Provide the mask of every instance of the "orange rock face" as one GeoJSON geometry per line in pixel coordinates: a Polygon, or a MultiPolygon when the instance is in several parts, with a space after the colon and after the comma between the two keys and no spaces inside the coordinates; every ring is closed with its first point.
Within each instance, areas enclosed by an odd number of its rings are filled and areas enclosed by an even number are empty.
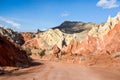
{"type": "Polygon", "coordinates": [[[26,49],[30,49],[33,54],[35,50],[35,54],[36,53],[35,49],[36,50],[44,49],[42,50],[47,49],[49,49],[49,45],[47,44],[46,43],[42,38],[41,35],[43,34],[37,34],[28,32],[24,32],[20,34],[23,36],[25,42],[22,46],[22,48],[26,50],[26,49]]]}
{"type": "Polygon", "coordinates": [[[87,37],[80,42],[73,40],[72,40],[68,46],[63,49],[66,54],[77,55],[75,54],[80,55],[78,54],[87,55],[92,55],[92,58],[91,59],[87,58],[87,61],[92,61],[90,62],[99,63],[97,62],[101,63],[104,62],[102,63],[111,62],[112,64],[112,60],[110,60],[114,58],[112,57],[119,56],[120,56],[120,45],[119,47],[120,43],[120,22],[117,24],[116,24],[114,28],[110,30],[107,34],[101,37],[93,37],[88,35],[87,37]]]}
{"type": "Polygon", "coordinates": [[[25,43],[21,46],[25,49],[28,48],[32,50],[32,49],[37,48],[39,48],[39,43],[37,39],[35,38],[35,34],[34,33],[26,32],[22,32],[21,35],[23,36],[25,43]]]}
{"type": "Polygon", "coordinates": [[[108,34],[104,36],[104,39],[105,49],[111,53],[118,52],[120,52],[120,21],[119,23],[115,25],[115,26],[108,34]]]}
{"type": "Polygon", "coordinates": [[[95,52],[100,51],[104,52],[102,51],[110,53],[120,52],[120,45],[119,47],[120,43],[120,22],[117,24],[116,24],[114,28],[107,33],[109,34],[107,34],[100,38],[101,37],[93,37],[88,35],[85,39],[82,40],[82,42],[78,42],[74,40],[73,39],[67,47],[67,51],[66,51],[67,53],[76,54],[82,54],[97,53],[95,52]]]}
{"type": "Polygon", "coordinates": [[[57,45],[54,45],[53,50],[53,54],[54,56],[59,57],[58,54],[60,51],[60,50],[57,45]]]}
{"type": "Polygon", "coordinates": [[[34,33],[24,32],[21,33],[21,34],[24,39],[25,43],[26,42],[30,40],[35,37],[34,33]]]}
{"type": "Polygon", "coordinates": [[[7,38],[0,35],[0,66],[20,66],[29,65],[30,63],[30,62],[27,55],[26,56],[26,52],[17,47],[7,39],[7,38]]]}
{"type": "Polygon", "coordinates": [[[65,52],[68,53],[72,54],[70,55],[75,54],[89,54],[95,51],[96,49],[96,41],[97,39],[93,37],[89,36],[86,37],[88,38],[86,38],[81,42],[77,42],[79,41],[72,40],[68,46],[67,47],[65,52]]]}
{"type": "Polygon", "coordinates": [[[26,42],[25,43],[23,46],[24,48],[28,48],[32,49],[35,48],[39,48],[39,45],[37,39],[32,39],[26,42]]]}

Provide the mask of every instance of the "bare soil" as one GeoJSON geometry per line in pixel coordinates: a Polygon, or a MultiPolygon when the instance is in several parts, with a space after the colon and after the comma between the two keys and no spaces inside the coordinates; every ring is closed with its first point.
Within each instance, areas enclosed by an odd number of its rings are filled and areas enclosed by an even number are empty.
{"type": "Polygon", "coordinates": [[[35,58],[34,56],[34,62],[33,62],[31,67],[27,68],[20,69],[15,71],[14,72],[5,74],[0,76],[0,80],[120,80],[120,71],[116,70],[112,70],[115,69],[115,67],[110,69],[97,67],[91,67],[82,66],[78,64],[65,63],[57,62],[52,62],[45,60],[40,60],[39,58],[35,58]]]}

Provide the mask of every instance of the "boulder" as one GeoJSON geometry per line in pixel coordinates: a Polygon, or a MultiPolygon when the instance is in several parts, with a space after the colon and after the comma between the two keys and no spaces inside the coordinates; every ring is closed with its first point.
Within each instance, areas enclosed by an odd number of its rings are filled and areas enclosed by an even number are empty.
{"type": "Polygon", "coordinates": [[[52,53],[55,57],[59,58],[59,55],[58,55],[60,52],[60,50],[58,46],[56,45],[54,45],[53,49],[53,53],[52,53]]]}

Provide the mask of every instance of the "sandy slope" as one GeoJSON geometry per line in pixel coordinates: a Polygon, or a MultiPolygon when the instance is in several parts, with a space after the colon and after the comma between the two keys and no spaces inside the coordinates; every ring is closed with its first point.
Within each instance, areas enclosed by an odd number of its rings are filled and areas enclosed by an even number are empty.
{"type": "Polygon", "coordinates": [[[29,68],[21,69],[12,73],[0,76],[0,80],[120,80],[120,73],[114,71],[113,73],[112,70],[105,70],[101,68],[89,67],[80,66],[79,64],[75,64],[61,63],[57,62],[59,63],[46,61],[35,60],[35,63],[33,63],[33,66],[29,68]],[[44,64],[40,64],[41,61],[44,64]]]}

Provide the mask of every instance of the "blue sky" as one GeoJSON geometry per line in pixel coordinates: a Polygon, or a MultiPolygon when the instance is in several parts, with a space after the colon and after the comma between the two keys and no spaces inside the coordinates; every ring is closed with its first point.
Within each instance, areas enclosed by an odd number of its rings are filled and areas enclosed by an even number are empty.
{"type": "Polygon", "coordinates": [[[63,22],[67,20],[68,21],[77,21],[90,22],[101,23],[106,21],[109,15],[114,16],[120,11],[120,0],[0,0],[0,24],[2,24],[18,31],[35,31],[38,29],[44,30],[53,27],[60,25],[63,22]]]}

